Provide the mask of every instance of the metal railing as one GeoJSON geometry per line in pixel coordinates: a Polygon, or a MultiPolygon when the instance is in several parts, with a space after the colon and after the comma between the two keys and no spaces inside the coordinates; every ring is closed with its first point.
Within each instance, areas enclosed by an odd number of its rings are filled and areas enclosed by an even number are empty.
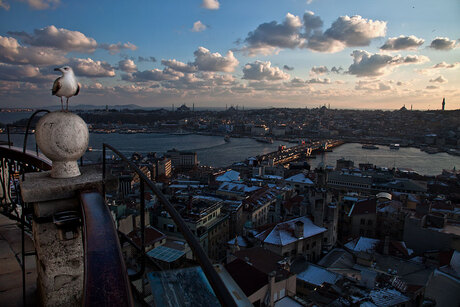
{"type": "MultiPolygon", "coordinates": [[[[142,252],[141,264],[141,268],[132,278],[138,277],[144,273],[145,267],[145,239],[144,234],[145,222],[145,195],[144,191],[145,185],[156,195],[175,223],[189,245],[215,293],[220,302],[224,306],[237,306],[233,298],[211,263],[205,252],[198,241],[175,208],[155,184],[131,161],[114,147],[104,143],[102,152],[103,156],[103,180],[107,179],[107,172],[106,168],[107,164],[106,157],[106,153],[107,149],[112,152],[133,171],[136,173],[140,181],[140,209],[141,243],[140,248],[142,252]]],[[[105,186],[103,192],[105,198],[105,186]]]]}

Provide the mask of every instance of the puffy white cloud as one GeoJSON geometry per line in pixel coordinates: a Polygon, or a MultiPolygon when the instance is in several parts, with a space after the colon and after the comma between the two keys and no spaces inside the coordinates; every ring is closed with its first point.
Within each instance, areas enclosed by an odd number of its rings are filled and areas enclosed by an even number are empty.
{"type": "Polygon", "coordinates": [[[133,60],[129,59],[127,59],[119,61],[118,65],[118,69],[128,73],[132,73],[137,71],[137,67],[133,60]]]}
{"type": "Polygon", "coordinates": [[[333,23],[330,28],[325,31],[325,35],[332,38],[345,43],[347,47],[356,46],[365,46],[369,45],[371,40],[375,38],[386,36],[386,22],[376,20],[366,19],[358,15],[350,17],[348,16],[341,16],[335,21],[333,23]]]}
{"type": "Polygon", "coordinates": [[[421,46],[424,42],[424,40],[416,37],[415,35],[406,36],[401,35],[398,37],[389,38],[385,43],[385,44],[380,47],[381,50],[414,50],[421,46]]]}
{"type": "Polygon", "coordinates": [[[313,74],[324,74],[329,72],[328,68],[325,66],[315,66],[311,68],[310,73],[313,74]]]}
{"type": "Polygon", "coordinates": [[[371,40],[375,38],[386,36],[386,22],[377,20],[366,19],[358,15],[350,17],[344,16],[338,17],[324,33],[322,30],[323,22],[319,16],[315,16],[313,12],[308,11],[304,13],[302,20],[298,17],[288,13],[283,23],[279,24],[275,21],[261,24],[254,31],[250,32],[245,40],[247,45],[241,49],[250,55],[261,54],[265,55],[277,52],[281,48],[307,48],[313,51],[331,53],[341,51],[346,47],[359,46],[365,46],[369,45],[371,40]]]}
{"type": "Polygon", "coordinates": [[[38,10],[53,9],[57,7],[60,3],[60,0],[20,0],[21,2],[25,2],[32,8],[38,10]]]}
{"type": "Polygon", "coordinates": [[[77,76],[90,77],[115,77],[115,69],[108,63],[104,61],[95,61],[90,58],[85,59],[77,58],[73,58],[71,61],[70,66],[72,66],[74,71],[77,76]]]}
{"type": "Polygon", "coordinates": [[[137,49],[137,46],[129,42],[125,43],[117,42],[119,43],[113,44],[108,44],[104,43],[99,45],[99,47],[103,49],[108,50],[110,54],[114,54],[118,53],[122,50],[124,49],[128,49],[133,51],[137,49]]]}
{"type": "Polygon", "coordinates": [[[60,65],[65,63],[69,60],[64,57],[64,52],[51,48],[21,46],[15,38],[11,37],[6,37],[0,36],[0,62],[14,64],[22,64],[45,65],[60,65]]]}
{"type": "Polygon", "coordinates": [[[203,0],[202,4],[201,6],[206,9],[213,10],[218,10],[220,6],[220,4],[218,0],[203,0]]]}
{"type": "Polygon", "coordinates": [[[393,68],[398,65],[409,64],[416,64],[423,63],[429,61],[428,57],[423,56],[411,55],[405,57],[401,57],[400,55],[393,56],[384,54],[372,54],[366,51],[362,50],[354,50],[352,54],[353,58],[353,64],[351,64],[348,70],[348,73],[358,76],[358,77],[375,76],[383,75],[390,72],[393,68]]]}
{"type": "Polygon", "coordinates": [[[178,61],[174,59],[170,60],[163,60],[161,61],[162,65],[166,66],[176,71],[187,73],[189,73],[193,72],[197,70],[196,66],[178,61]]]}
{"type": "Polygon", "coordinates": [[[430,48],[438,50],[446,50],[444,51],[450,50],[456,47],[457,45],[455,40],[450,40],[449,38],[445,37],[437,37],[431,42],[430,47],[430,48]]]}
{"type": "Polygon", "coordinates": [[[207,26],[202,23],[202,22],[198,20],[199,21],[196,21],[193,25],[192,29],[190,30],[193,32],[201,32],[205,30],[206,30],[207,26]]]}
{"type": "Polygon", "coordinates": [[[319,16],[315,16],[313,12],[309,11],[308,11],[304,13],[303,18],[303,24],[305,32],[305,36],[308,37],[314,32],[319,32],[323,25],[323,21],[322,20],[319,16]]]}
{"type": "Polygon", "coordinates": [[[232,50],[227,52],[226,56],[222,56],[221,54],[217,53],[212,53],[207,49],[203,47],[200,47],[194,52],[195,60],[193,64],[201,71],[214,71],[229,72],[233,72],[235,68],[240,62],[234,57],[232,50]]]}
{"type": "Polygon", "coordinates": [[[259,25],[256,30],[249,32],[245,42],[249,45],[242,49],[252,55],[260,53],[267,54],[275,52],[277,48],[295,48],[304,43],[305,39],[301,37],[299,30],[302,28],[302,20],[297,16],[287,13],[287,14],[283,23],[279,24],[275,21],[264,23],[259,25]]]}
{"type": "Polygon", "coordinates": [[[40,29],[34,29],[33,35],[23,32],[8,32],[11,34],[20,38],[25,43],[33,46],[50,47],[66,51],[88,52],[89,53],[94,52],[97,47],[97,43],[95,39],[86,36],[82,33],[78,31],[73,31],[62,28],[57,28],[53,25],[40,29]]]}
{"type": "Polygon", "coordinates": [[[243,71],[243,75],[244,73],[243,79],[254,80],[267,80],[271,81],[276,80],[286,80],[290,78],[289,74],[285,73],[278,67],[272,67],[270,61],[265,62],[261,61],[256,61],[253,63],[249,63],[244,66],[243,71]]]}
{"type": "Polygon", "coordinates": [[[447,83],[448,81],[447,79],[440,75],[439,77],[438,75],[438,77],[434,79],[430,79],[429,82],[436,83],[447,83]]]}

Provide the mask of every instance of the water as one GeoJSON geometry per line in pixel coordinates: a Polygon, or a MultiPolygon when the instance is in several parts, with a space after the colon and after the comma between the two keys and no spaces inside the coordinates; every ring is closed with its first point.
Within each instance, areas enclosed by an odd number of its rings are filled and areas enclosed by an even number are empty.
{"type": "Polygon", "coordinates": [[[27,118],[25,119],[27,119],[31,116],[33,112],[0,112],[0,123],[7,124],[11,124],[21,119],[27,118]]]}
{"type": "MultiPolygon", "coordinates": [[[[134,151],[144,154],[150,152],[157,152],[161,154],[170,149],[197,151],[198,159],[202,165],[208,165],[216,167],[224,167],[243,160],[249,157],[274,151],[282,144],[293,146],[276,140],[273,144],[261,143],[249,138],[232,138],[227,144],[221,136],[189,135],[180,136],[165,134],[122,134],[114,133],[112,134],[90,134],[90,145],[94,151],[85,154],[85,159],[93,161],[100,161],[102,157],[102,143],[107,143],[113,146],[129,157],[134,151]]],[[[316,167],[323,159],[325,164],[335,166],[337,159],[343,158],[353,160],[356,166],[360,163],[370,163],[383,167],[395,167],[410,168],[423,175],[438,175],[444,169],[460,168],[460,157],[449,155],[445,153],[428,154],[416,148],[401,148],[397,150],[390,150],[387,146],[382,146],[377,150],[366,150],[361,148],[361,144],[349,143],[335,148],[330,152],[309,161],[312,167],[316,167]]],[[[10,136],[15,146],[22,147],[24,136],[17,134],[10,136]]],[[[34,135],[30,135],[27,149],[35,149],[34,135]]],[[[7,140],[6,134],[1,134],[0,140],[7,140]]]]}

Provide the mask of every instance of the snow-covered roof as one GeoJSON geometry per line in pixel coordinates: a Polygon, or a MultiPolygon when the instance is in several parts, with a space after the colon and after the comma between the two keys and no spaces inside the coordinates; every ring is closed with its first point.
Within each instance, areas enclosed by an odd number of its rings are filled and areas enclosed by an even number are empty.
{"type": "Polygon", "coordinates": [[[331,272],[324,268],[311,264],[310,263],[306,270],[297,274],[297,278],[306,282],[319,286],[326,282],[331,284],[335,284],[338,279],[340,279],[341,275],[331,272]]]}
{"type": "Polygon", "coordinates": [[[294,183],[298,183],[307,184],[313,185],[314,183],[307,177],[303,173],[299,173],[299,174],[292,176],[284,180],[286,181],[294,183]]]}
{"type": "MultiPolygon", "coordinates": [[[[247,247],[247,243],[246,242],[242,236],[238,236],[236,237],[237,241],[237,245],[241,247],[247,247]]],[[[232,239],[227,242],[228,245],[234,245],[235,243],[235,238],[232,239]]]]}
{"type": "Polygon", "coordinates": [[[248,186],[244,184],[241,183],[225,182],[219,187],[219,189],[217,190],[224,191],[239,193],[247,193],[260,189],[260,187],[254,186],[248,186]]]}
{"type": "Polygon", "coordinates": [[[294,242],[298,240],[314,236],[327,231],[325,228],[316,226],[311,220],[306,217],[302,216],[285,222],[279,223],[272,227],[256,235],[257,238],[265,243],[284,246],[294,242]],[[300,221],[303,222],[303,237],[298,238],[294,235],[295,223],[300,221]]]}
{"type": "Polygon", "coordinates": [[[240,173],[231,169],[223,174],[217,177],[216,176],[216,181],[224,182],[237,181],[239,180],[240,173]]]}
{"type": "Polygon", "coordinates": [[[401,304],[410,300],[407,296],[404,295],[400,292],[396,290],[390,289],[380,289],[378,290],[373,290],[370,292],[370,296],[373,302],[378,306],[386,307],[387,306],[394,306],[400,304],[401,304]]]}
{"type": "Polygon", "coordinates": [[[366,252],[370,252],[374,251],[377,245],[378,243],[379,245],[380,240],[364,237],[360,237],[358,241],[354,247],[353,250],[357,252],[363,251],[366,252]]]}

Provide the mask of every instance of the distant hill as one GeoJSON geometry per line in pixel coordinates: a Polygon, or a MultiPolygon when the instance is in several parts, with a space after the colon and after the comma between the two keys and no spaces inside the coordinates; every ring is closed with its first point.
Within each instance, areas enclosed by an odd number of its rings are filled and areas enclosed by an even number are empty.
{"type": "MultiPolygon", "coordinates": [[[[76,105],[69,105],[69,109],[72,110],[77,110],[75,109],[84,110],[104,109],[107,107],[104,105],[95,105],[80,104],[76,105]]],[[[125,105],[109,105],[108,108],[111,109],[153,109],[151,108],[146,108],[133,104],[129,104],[125,105]]],[[[54,106],[49,106],[43,107],[43,109],[54,110],[58,110],[62,107],[59,105],[52,105],[54,106]]]]}

